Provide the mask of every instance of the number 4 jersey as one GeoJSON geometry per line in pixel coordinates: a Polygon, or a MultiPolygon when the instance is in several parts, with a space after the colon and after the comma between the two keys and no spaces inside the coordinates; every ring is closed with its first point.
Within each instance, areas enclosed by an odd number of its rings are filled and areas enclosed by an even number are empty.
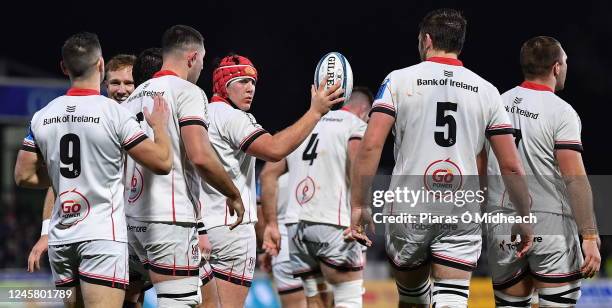
{"type": "Polygon", "coordinates": [[[22,149],[40,153],[44,159],[56,196],[49,229],[49,245],[60,245],[89,240],[108,240],[127,242],[124,208],[123,163],[122,150],[128,150],[147,138],[132,113],[114,101],[102,96],[95,90],[71,88],[66,95],[55,99],[33,116],[29,134],[23,141],[22,149]]]}
{"type": "Polygon", "coordinates": [[[299,220],[347,227],[350,223],[350,208],[348,148],[350,139],[361,139],[366,129],[366,123],[345,109],[330,112],[323,116],[309,137],[293,152],[287,158],[287,164],[289,172],[288,189],[289,199],[285,217],[285,223],[295,223],[299,220]]]}

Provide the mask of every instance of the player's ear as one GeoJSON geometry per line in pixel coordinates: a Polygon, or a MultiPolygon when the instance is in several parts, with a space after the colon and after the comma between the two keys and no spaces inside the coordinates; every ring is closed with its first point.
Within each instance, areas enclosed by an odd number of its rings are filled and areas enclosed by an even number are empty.
{"type": "Polygon", "coordinates": [[[104,61],[103,57],[100,56],[98,59],[97,63],[96,65],[102,81],[103,80],[105,79],[105,72],[104,61]]]}
{"type": "Polygon", "coordinates": [[[555,64],[553,66],[553,71],[552,69],[553,75],[554,77],[555,75],[555,77],[559,75],[561,70],[561,64],[559,62],[555,62],[555,64]]]}
{"type": "Polygon", "coordinates": [[[426,49],[434,47],[433,46],[432,39],[429,33],[425,33],[424,38],[424,47],[426,47],[426,49]]]}
{"type": "Polygon", "coordinates": [[[64,75],[69,76],[68,70],[66,68],[63,61],[64,60],[60,61],[60,67],[64,75]]]}
{"type": "Polygon", "coordinates": [[[188,67],[191,68],[196,60],[197,55],[197,51],[194,51],[189,53],[188,54],[187,58],[188,62],[188,67]]]}

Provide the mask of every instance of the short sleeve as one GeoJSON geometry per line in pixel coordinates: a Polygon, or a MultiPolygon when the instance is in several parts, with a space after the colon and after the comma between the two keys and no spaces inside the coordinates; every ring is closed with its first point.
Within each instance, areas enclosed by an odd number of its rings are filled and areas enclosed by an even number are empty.
{"type": "Polygon", "coordinates": [[[115,131],[116,131],[122,148],[127,151],[148,138],[140,126],[134,114],[121,105],[113,105],[118,109],[116,113],[116,118],[119,120],[114,122],[117,127],[115,127],[115,131]]]}
{"type": "Polygon", "coordinates": [[[355,119],[352,124],[350,133],[349,140],[358,140],[362,139],[365,133],[366,127],[367,129],[367,124],[359,118],[355,118],[355,119]]]}
{"type": "Polygon", "coordinates": [[[177,98],[177,116],[180,127],[191,125],[200,125],[208,129],[207,106],[207,99],[203,91],[199,87],[195,86],[189,88],[184,91],[180,91],[177,98]]]}
{"type": "Polygon", "coordinates": [[[24,138],[22,143],[21,150],[37,153],[40,153],[40,151],[35,138],[34,134],[32,130],[32,126],[30,125],[27,136],[24,138]]]}
{"type": "Polygon", "coordinates": [[[234,148],[238,148],[244,152],[246,152],[249,146],[259,137],[267,133],[269,133],[259,125],[252,114],[237,110],[232,117],[227,121],[226,129],[227,137],[234,148]]]}
{"type": "Polygon", "coordinates": [[[488,113],[487,126],[485,132],[487,138],[496,135],[509,134],[513,134],[514,130],[504,106],[501,96],[497,90],[498,89],[493,88],[491,98],[488,104],[489,108],[488,113]]]}
{"type": "Polygon", "coordinates": [[[392,90],[393,83],[391,79],[392,75],[393,74],[389,74],[384,80],[379,89],[376,95],[370,113],[370,117],[374,112],[379,112],[387,114],[395,118],[396,116],[396,102],[394,102],[393,94],[393,88],[392,90]]]}
{"type": "Polygon", "coordinates": [[[554,149],[569,149],[581,152],[583,151],[581,140],[581,122],[578,115],[573,108],[568,108],[561,114],[556,127],[554,137],[555,142],[554,149]]]}

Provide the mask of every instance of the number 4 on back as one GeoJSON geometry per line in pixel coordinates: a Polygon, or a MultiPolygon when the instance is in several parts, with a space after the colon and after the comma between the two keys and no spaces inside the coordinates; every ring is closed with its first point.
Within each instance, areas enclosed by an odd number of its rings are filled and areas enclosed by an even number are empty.
{"type": "Polygon", "coordinates": [[[317,139],[318,135],[319,134],[316,133],[312,134],[306,147],[303,153],[302,158],[304,161],[310,161],[310,165],[312,165],[318,154],[316,152],[319,140],[317,139]]]}

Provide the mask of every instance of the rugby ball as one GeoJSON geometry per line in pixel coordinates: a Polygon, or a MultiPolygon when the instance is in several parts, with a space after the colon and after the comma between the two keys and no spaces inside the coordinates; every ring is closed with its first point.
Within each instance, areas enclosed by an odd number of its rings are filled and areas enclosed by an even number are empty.
{"type": "Polygon", "coordinates": [[[328,80],[325,88],[327,89],[334,84],[339,83],[344,91],[343,95],[345,99],[343,103],[338,104],[331,109],[338,109],[348,102],[353,88],[353,75],[351,67],[347,59],[339,52],[330,52],[321,58],[316,67],[314,78],[314,83],[317,88],[321,81],[328,77],[328,80]]]}

